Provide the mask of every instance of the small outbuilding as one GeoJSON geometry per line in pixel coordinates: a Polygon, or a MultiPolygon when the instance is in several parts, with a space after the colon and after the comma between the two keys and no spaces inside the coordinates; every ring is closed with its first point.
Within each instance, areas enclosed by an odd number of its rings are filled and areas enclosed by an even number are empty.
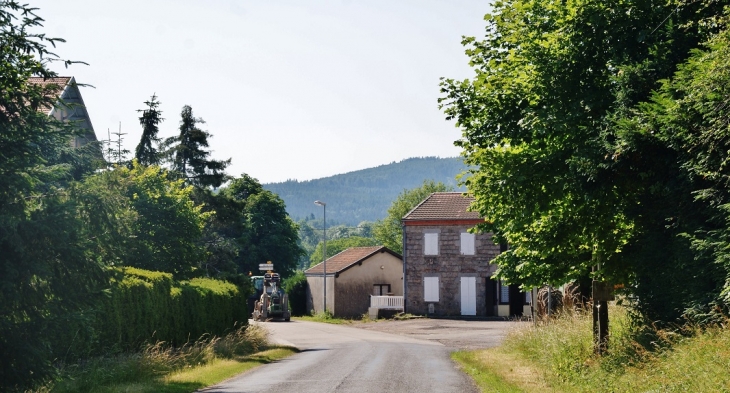
{"type": "Polygon", "coordinates": [[[326,260],[326,273],[324,269],[324,263],[318,264],[305,271],[308,285],[307,294],[307,309],[317,312],[323,311],[324,303],[324,280],[326,280],[326,309],[336,317],[358,317],[368,312],[371,296],[403,296],[403,263],[401,255],[383,246],[373,246],[371,247],[353,247],[333,256],[326,260]]]}

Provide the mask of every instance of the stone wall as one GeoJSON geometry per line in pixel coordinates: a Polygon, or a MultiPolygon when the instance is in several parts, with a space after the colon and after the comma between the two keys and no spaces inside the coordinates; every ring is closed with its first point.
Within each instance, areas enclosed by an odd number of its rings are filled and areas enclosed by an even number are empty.
{"type": "Polygon", "coordinates": [[[424,301],[424,277],[431,276],[439,277],[439,301],[433,303],[434,314],[444,316],[461,314],[461,277],[476,277],[476,312],[478,316],[486,316],[487,306],[494,307],[486,304],[486,280],[496,271],[496,265],[489,264],[499,253],[500,247],[491,240],[493,234],[477,234],[475,240],[475,255],[461,255],[460,234],[471,226],[405,226],[406,242],[404,246],[406,266],[406,312],[414,314],[427,314],[429,303],[424,301]],[[439,232],[439,246],[438,255],[424,255],[424,235],[428,232],[439,232]]]}

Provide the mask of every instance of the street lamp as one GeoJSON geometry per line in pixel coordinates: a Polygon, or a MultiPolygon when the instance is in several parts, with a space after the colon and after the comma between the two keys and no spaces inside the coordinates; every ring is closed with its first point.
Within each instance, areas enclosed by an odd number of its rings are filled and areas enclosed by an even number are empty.
{"type": "Polygon", "coordinates": [[[323,312],[326,312],[326,261],[327,257],[326,246],[326,203],[316,199],[315,204],[323,207],[323,229],[324,233],[323,256],[323,283],[324,283],[323,287],[324,291],[323,300],[323,312]]]}

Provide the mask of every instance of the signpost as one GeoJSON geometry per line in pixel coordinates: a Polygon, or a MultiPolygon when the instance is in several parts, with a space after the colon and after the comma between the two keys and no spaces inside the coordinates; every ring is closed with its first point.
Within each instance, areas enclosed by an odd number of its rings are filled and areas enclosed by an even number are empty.
{"type": "Polygon", "coordinates": [[[274,266],[273,264],[269,262],[270,263],[260,264],[259,265],[259,270],[266,271],[272,271],[274,270],[274,266]]]}

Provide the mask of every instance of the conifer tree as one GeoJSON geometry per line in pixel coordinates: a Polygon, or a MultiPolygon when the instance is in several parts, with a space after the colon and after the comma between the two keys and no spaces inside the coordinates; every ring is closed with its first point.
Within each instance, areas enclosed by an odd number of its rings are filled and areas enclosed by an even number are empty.
{"type": "Polygon", "coordinates": [[[197,125],[206,123],[203,119],[194,117],[192,109],[189,105],[185,105],[181,112],[180,132],[178,136],[167,138],[164,145],[172,147],[166,152],[172,159],[172,169],[177,172],[190,183],[198,187],[218,187],[229,178],[224,171],[230,163],[230,159],[221,161],[209,159],[211,152],[204,149],[209,147],[208,138],[212,135],[208,132],[200,129],[197,125]]]}
{"type": "Polygon", "coordinates": [[[160,138],[156,137],[159,131],[158,125],[163,121],[162,112],[158,108],[160,103],[154,93],[149,100],[144,102],[148,108],[137,110],[143,114],[139,117],[140,124],[143,128],[143,133],[140,141],[135,151],[135,157],[139,164],[147,166],[152,165],[158,165],[160,162],[160,155],[158,150],[154,145],[160,143],[160,138]]]}

